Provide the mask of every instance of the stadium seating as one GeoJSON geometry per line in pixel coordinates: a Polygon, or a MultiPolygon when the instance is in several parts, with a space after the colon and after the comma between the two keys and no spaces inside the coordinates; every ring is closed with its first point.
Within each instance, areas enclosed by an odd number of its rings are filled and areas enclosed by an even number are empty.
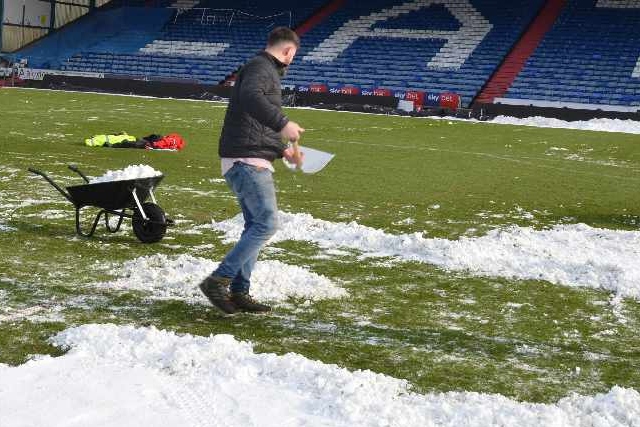
{"type": "Polygon", "coordinates": [[[366,2],[351,1],[319,26],[304,35],[300,57],[283,82],[294,85],[309,85],[315,83],[331,85],[348,84],[367,88],[382,87],[397,92],[416,90],[438,93],[452,91],[462,95],[463,104],[469,104],[540,8],[542,1],[515,0],[506,2],[496,0],[402,1],[373,0],[366,2]]]}
{"type": "Polygon", "coordinates": [[[554,26],[531,57],[506,94],[504,98],[616,106],[640,106],[640,0],[598,0],[569,0],[566,8],[554,26]]]}
{"type": "MultiPolygon", "coordinates": [[[[537,12],[543,0],[515,0],[505,3],[498,0],[374,0],[367,2],[346,1],[339,10],[303,35],[303,43],[295,64],[283,83],[291,85],[308,85],[314,83],[329,85],[353,85],[368,89],[385,88],[394,91],[418,90],[439,93],[450,91],[459,93],[465,103],[469,103],[537,12]]],[[[127,7],[98,12],[40,42],[34,50],[25,52],[32,64],[74,71],[86,71],[160,78],[188,79],[209,84],[218,83],[264,46],[265,36],[276,25],[298,25],[324,4],[326,0],[306,1],[302,6],[293,0],[264,3],[253,0],[204,0],[200,1],[174,0],[169,6],[178,5],[183,9],[127,7]]],[[[123,4],[134,4],[135,0],[122,0],[123,4]]]]}
{"type": "MultiPolygon", "coordinates": [[[[73,53],[60,67],[64,70],[97,72],[111,74],[123,74],[155,79],[186,79],[206,84],[217,84],[254,54],[264,47],[266,36],[271,28],[280,25],[295,26],[325,2],[320,0],[306,2],[304,7],[297,7],[291,14],[286,8],[295,5],[292,1],[286,0],[275,4],[265,5],[259,2],[242,1],[232,2],[228,1],[175,3],[171,6],[193,6],[178,10],[172,9],[160,9],[169,12],[148,31],[142,31],[136,26],[121,31],[118,36],[110,37],[73,53]],[[236,7],[244,8],[240,12],[236,7]]],[[[142,14],[147,10],[127,7],[129,11],[140,10],[142,14]]]]}
{"type": "MultiPolygon", "coordinates": [[[[85,51],[117,53],[124,52],[134,52],[147,43],[152,42],[160,33],[164,25],[173,14],[173,10],[162,8],[145,8],[125,7],[98,11],[91,16],[87,16],[20,51],[17,56],[28,59],[31,67],[39,68],[64,69],[63,65],[66,59],[85,51]]],[[[83,62],[82,66],[88,66],[93,64],[83,62]]]]}
{"type": "MultiPolygon", "coordinates": [[[[542,7],[544,0],[372,0],[366,2],[346,0],[333,14],[303,34],[301,50],[282,84],[293,86],[318,86],[327,87],[354,86],[364,90],[385,89],[400,97],[409,90],[433,93],[454,92],[461,95],[464,106],[471,102],[542,7]]],[[[298,26],[327,2],[323,0],[300,2],[285,0],[265,3],[254,0],[153,0],[154,4],[171,7],[115,7],[149,4],[149,0],[116,0],[110,7],[86,17],[20,52],[20,56],[29,58],[31,66],[135,76],[151,79],[183,79],[208,84],[217,84],[263,47],[267,32],[276,25],[298,26]]],[[[567,6],[504,96],[514,99],[616,105],[640,106],[640,0],[568,0],[567,6]]]]}

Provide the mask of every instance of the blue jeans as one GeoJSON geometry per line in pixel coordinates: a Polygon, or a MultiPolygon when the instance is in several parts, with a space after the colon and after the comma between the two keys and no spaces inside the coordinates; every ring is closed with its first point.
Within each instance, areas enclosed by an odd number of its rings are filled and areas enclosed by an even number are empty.
{"type": "Polygon", "coordinates": [[[225,174],[225,180],[236,196],[242,211],[245,223],[241,237],[234,247],[227,254],[213,275],[232,278],[231,292],[249,292],[251,274],[257,260],[259,252],[269,238],[275,234],[278,225],[277,218],[278,211],[277,207],[275,189],[271,171],[242,163],[237,161],[232,168],[225,174]]]}

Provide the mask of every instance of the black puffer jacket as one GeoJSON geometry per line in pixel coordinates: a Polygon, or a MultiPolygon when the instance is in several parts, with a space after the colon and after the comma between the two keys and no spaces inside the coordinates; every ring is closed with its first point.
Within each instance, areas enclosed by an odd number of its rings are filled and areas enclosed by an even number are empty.
{"type": "Polygon", "coordinates": [[[282,141],[279,133],[289,120],[281,111],[281,75],[286,66],[266,52],[262,52],[250,60],[243,66],[238,74],[225,117],[219,145],[219,153],[220,157],[234,158],[239,157],[254,157],[266,159],[272,161],[281,157],[286,146],[282,141]]]}

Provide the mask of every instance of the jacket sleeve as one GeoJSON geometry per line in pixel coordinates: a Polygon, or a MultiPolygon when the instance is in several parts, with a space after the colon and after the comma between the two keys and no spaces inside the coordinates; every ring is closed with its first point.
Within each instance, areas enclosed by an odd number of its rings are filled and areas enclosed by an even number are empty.
{"type": "Polygon", "coordinates": [[[255,120],[279,133],[288,122],[288,119],[277,106],[268,101],[266,91],[266,86],[272,78],[269,74],[268,70],[255,66],[250,69],[246,69],[240,90],[240,102],[243,107],[255,120]]]}

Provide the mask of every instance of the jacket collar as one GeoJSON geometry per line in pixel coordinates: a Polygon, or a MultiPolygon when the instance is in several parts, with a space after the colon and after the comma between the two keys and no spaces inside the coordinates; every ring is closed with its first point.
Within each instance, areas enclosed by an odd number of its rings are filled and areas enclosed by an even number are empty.
{"type": "Polygon", "coordinates": [[[281,74],[283,74],[285,70],[286,70],[288,66],[269,53],[265,51],[261,51],[260,55],[264,56],[271,61],[281,74]]]}

